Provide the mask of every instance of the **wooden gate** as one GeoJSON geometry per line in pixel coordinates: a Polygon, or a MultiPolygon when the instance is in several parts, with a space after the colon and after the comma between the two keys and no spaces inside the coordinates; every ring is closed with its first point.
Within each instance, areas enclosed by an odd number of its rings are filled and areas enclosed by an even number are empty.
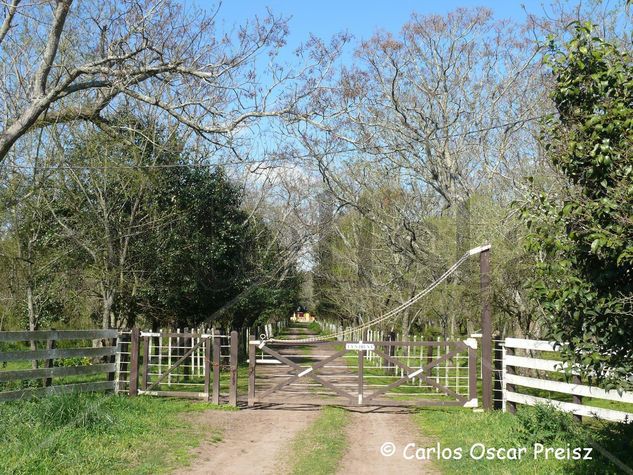
{"type": "Polygon", "coordinates": [[[327,405],[414,406],[450,406],[477,407],[477,341],[472,338],[461,341],[395,341],[349,342],[330,341],[309,343],[298,341],[269,341],[252,338],[249,342],[249,383],[248,402],[249,406],[259,403],[303,403],[327,405]]]}
{"type": "Polygon", "coordinates": [[[119,377],[117,383],[119,389],[128,390],[130,396],[140,395],[197,398],[219,404],[221,400],[221,370],[227,370],[230,374],[228,380],[228,404],[237,406],[238,346],[238,333],[234,331],[227,335],[218,334],[214,332],[143,332],[134,327],[129,334],[129,340],[122,339],[123,346],[130,351],[122,351],[119,358],[119,377]]]}

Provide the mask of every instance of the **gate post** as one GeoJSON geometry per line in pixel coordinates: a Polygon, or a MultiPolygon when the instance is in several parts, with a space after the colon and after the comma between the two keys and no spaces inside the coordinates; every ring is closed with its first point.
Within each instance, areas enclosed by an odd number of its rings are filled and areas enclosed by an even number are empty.
{"type": "Polygon", "coordinates": [[[248,406],[253,406],[255,403],[255,380],[256,358],[256,346],[250,341],[255,341],[257,337],[255,335],[251,335],[248,342],[249,366],[248,394],[248,406]]]}
{"type": "Polygon", "coordinates": [[[131,333],[130,358],[130,368],[129,395],[133,397],[138,395],[139,364],[139,345],[140,331],[138,327],[133,327],[131,333]]]}
{"type": "Polygon", "coordinates": [[[220,362],[221,342],[221,338],[218,336],[213,336],[213,378],[212,401],[213,404],[219,404],[220,382],[220,362]]]}
{"type": "Polygon", "coordinates": [[[107,374],[108,381],[115,381],[115,393],[118,393],[118,379],[117,375],[119,370],[119,362],[117,356],[120,355],[120,333],[117,333],[117,337],[113,338],[110,345],[116,347],[116,353],[107,358],[107,361],[112,364],[115,364],[115,370],[107,374]]]}
{"type": "MultiPolygon", "coordinates": [[[[396,333],[393,331],[389,331],[387,334],[387,341],[395,342],[396,338],[396,333]]],[[[387,360],[386,362],[387,370],[387,374],[391,373],[392,366],[393,368],[395,373],[397,370],[391,361],[387,360]]],[[[395,356],[395,345],[392,345],[388,346],[388,356],[392,358],[395,356]]]]}
{"type": "Polygon", "coordinates": [[[230,336],[230,376],[229,399],[229,405],[236,407],[237,405],[237,392],[238,370],[238,350],[239,336],[237,331],[231,331],[230,336]]]}
{"type": "Polygon", "coordinates": [[[358,353],[358,399],[357,404],[362,406],[363,402],[363,385],[364,387],[363,381],[364,363],[365,351],[361,350],[358,353]]]}
{"type": "Polygon", "coordinates": [[[492,327],[491,316],[490,293],[490,248],[483,250],[480,254],[480,287],[482,299],[482,394],[483,408],[487,410],[492,409],[492,374],[493,370],[492,363],[492,327]]]}
{"type": "Polygon", "coordinates": [[[476,343],[472,346],[468,346],[468,387],[469,399],[472,401],[477,399],[477,348],[476,343]]]}

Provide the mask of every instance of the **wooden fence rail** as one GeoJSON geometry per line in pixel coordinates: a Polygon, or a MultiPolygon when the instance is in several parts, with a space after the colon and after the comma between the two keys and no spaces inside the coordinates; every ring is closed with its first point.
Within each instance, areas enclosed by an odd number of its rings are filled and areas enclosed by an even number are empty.
{"type": "Polygon", "coordinates": [[[0,371],[0,402],[74,392],[89,392],[115,390],[115,356],[117,352],[118,334],[117,330],[73,330],[63,331],[52,330],[48,331],[22,331],[0,332],[0,343],[40,342],[44,349],[0,351],[0,361],[6,369],[0,371]],[[100,340],[104,346],[96,347],[56,348],[56,341],[100,340]],[[92,363],[78,366],[59,366],[56,361],[64,358],[90,358],[92,363]],[[86,376],[92,379],[100,374],[105,376],[106,380],[85,382],[76,380],[86,376]],[[41,360],[44,366],[30,369],[21,368],[26,361],[31,362],[36,361],[36,367],[41,360]],[[70,381],[54,381],[56,378],[71,378],[70,381]],[[1,390],[3,385],[8,386],[9,390],[1,390]],[[101,362],[94,362],[98,357],[101,362]],[[15,385],[19,389],[11,389],[15,385]]]}
{"type": "Polygon", "coordinates": [[[503,409],[514,414],[516,410],[516,404],[549,404],[563,411],[572,413],[578,418],[585,416],[594,417],[617,422],[627,422],[633,421],[633,412],[596,407],[583,404],[583,397],[632,404],[631,409],[633,411],[633,392],[620,392],[613,390],[605,390],[598,387],[582,384],[580,378],[575,371],[566,371],[566,367],[563,361],[534,357],[534,352],[558,352],[558,348],[551,342],[546,341],[511,338],[505,338],[502,375],[503,395],[503,409]],[[526,388],[528,392],[543,391],[572,395],[572,402],[552,399],[559,396],[542,397],[533,393],[519,392],[516,388],[526,388]],[[541,372],[559,375],[566,373],[571,376],[572,382],[548,379],[541,376],[541,372]],[[523,356],[515,355],[516,350],[524,350],[527,354],[523,356]],[[522,369],[530,372],[530,376],[518,374],[522,369]]]}

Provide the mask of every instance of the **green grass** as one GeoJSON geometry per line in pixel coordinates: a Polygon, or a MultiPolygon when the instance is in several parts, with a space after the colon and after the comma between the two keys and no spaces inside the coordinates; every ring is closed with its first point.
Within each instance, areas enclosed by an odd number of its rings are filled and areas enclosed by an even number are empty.
{"type": "Polygon", "coordinates": [[[312,424],[297,435],[288,454],[288,462],[291,466],[289,473],[296,475],[317,475],[334,473],[347,448],[347,443],[344,429],[349,419],[349,414],[342,409],[334,407],[324,407],[319,416],[312,424]]]}
{"type": "Polygon", "coordinates": [[[601,423],[581,424],[575,422],[570,415],[556,411],[544,406],[519,407],[516,416],[503,412],[476,413],[462,409],[447,410],[431,409],[421,410],[413,416],[423,435],[438,439],[443,448],[462,448],[463,456],[461,460],[441,460],[436,462],[446,474],[510,474],[514,475],[529,474],[597,474],[615,474],[623,472],[607,460],[594,449],[592,461],[546,459],[541,454],[535,459],[533,448],[535,443],[541,443],[546,447],[591,447],[591,442],[597,442],[627,465],[633,466],[633,426],[601,423]],[[528,447],[527,451],[520,460],[473,460],[470,456],[470,449],[475,444],[483,444],[487,447],[503,448],[518,447],[528,447]]]}
{"type": "Polygon", "coordinates": [[[316,321],[312,321],[314,322],[309,323],[307,327],[309,331],[315,334],[316,335],[320,335],[322,332],[322,328],[320,324],[316,321]]]}
{"type": "Polygon", "coordinates": [[[76,394],[36,400],[0,403],[0,473],[28,474],[35,473],[135,473],[163,473],[176,466],[186,464],[190,458],[190,449],[199,445],[203,440],[220,441],[223,434],[219,428],[210,430],[196,422],[193,413],[214,407],[208,404],[181,400],[143,397],[133,398],[91,394],[76,394]]]}

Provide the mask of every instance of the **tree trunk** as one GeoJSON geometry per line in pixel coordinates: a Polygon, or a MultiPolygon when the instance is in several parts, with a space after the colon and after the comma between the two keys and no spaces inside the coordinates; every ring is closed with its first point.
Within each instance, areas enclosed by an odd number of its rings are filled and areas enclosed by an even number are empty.
{"type": "MultiPolygon", "coordinates": [[[[30,278],[27,281],[27,287],[26,291],[27,295],[27,307],[29,323],[29,331],[35,331],[37,328],[37,320],[38,320],[34,305],[32,284],[30,278]]],[[[30,341],[30,349],[34,351],[37,350],[36,343],[35,341],[30,341]]],[[[37,370],[38,364],[38,360],[32,360],[32,368],[37,370]]]]}
{"type": "Polygon", "coordinates": [[[111,322],[112,308],[114,297],[114,292],[110,290],[105,290],[102,294],[102,328],[107,329],[111,328],[111,322]]]}

